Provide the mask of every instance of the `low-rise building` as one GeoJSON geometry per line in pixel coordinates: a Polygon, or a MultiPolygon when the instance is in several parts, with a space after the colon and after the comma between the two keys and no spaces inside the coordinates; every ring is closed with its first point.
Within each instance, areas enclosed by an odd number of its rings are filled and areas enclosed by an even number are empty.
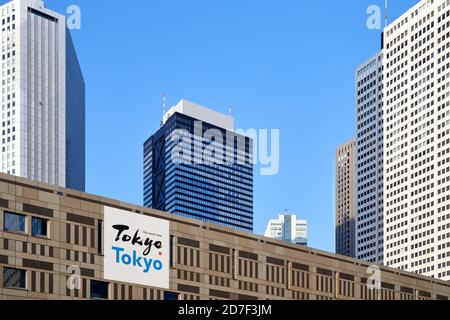
{"type": "Polygon", "coordinates": [[[313,300],[332,299],[448,299],[450,295],[450,283],[381,266],[371,266],[366,262],[219,226],[76,191],[0,174],[0,299],[177,299],[309,299],[313,300]]]}

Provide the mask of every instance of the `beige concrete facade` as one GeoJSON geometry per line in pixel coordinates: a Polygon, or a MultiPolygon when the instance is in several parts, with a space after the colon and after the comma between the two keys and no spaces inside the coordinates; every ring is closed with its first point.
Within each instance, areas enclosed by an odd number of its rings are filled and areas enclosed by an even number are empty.
{"type": "MultiPolygon", "coordinates": [[[[329,299],[448,299],[450,295],[450,283],[379,266],[381,277],[381,289],[368,289],[367,282],[369,265],[365,262],[233,230],[175,216],[134,205],[1,174],[0,179],[0,299],[90,299],[91,280],[103,281],[103,256],[99,254],[98,222],[103,220],[104,205],[169,220],[172,240],[172,256],[174,263],[170,271],[170,292],[179,293],[179,299],[329,299]],[[26,215],[30,225],[30,217],[40,217],[48,220],[49,238],[32,237],[29,232],[22,234],[4,231],[4,211],[26,215]],[[14,268],[26,271],[26,289],[3,288],[3,268],[14,268]],[[73,265],[81,267],[81,288],[74,290],[67,289],[68,267],[73,265]]],[[[109,282],[109,299],[162,299],[165,295],[163,290],[124,283],[109,282]]]]}
{"type": "Polygon", "coordinates": [[[336,206],[335,210],[336,216],[336,253],[351,257],[355,257],[356,233],[356,144],[356,140],[352,139],[340,147],[336,151],[336,206]]]}

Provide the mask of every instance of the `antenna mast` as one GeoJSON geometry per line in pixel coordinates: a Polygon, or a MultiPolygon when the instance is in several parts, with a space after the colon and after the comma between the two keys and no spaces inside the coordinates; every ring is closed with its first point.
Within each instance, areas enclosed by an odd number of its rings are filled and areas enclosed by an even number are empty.
{"type": "Polygon", "coordinates": [[[388,25],[388,0],[385,0],[385,27],[389,26],[388,25]]]}
{"type": "Polygon", "coordinates": [[[165,115],[166,111],[166,96],[167,95],[163,94],[163,115],[165,115]]]}
{"type": "Polygon", "coordinates": [[[163,120],[161,122],[160,126],[162,127],[164,123],[164,117],[166,113],[166,96],[163,92],[163,120]]]}

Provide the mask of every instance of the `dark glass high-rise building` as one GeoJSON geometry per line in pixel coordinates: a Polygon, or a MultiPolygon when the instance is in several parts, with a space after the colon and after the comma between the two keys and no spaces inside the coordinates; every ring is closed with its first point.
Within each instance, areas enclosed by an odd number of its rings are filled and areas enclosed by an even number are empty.
{"type": "Polygon", "coordinates": [[[232,118],[183,100],[164,115],[163,126],[144,143],[144,206],[173,213],[179,215],[241,230],[253,231],[253,140],[248,137],[235,133],[232,118]]]}

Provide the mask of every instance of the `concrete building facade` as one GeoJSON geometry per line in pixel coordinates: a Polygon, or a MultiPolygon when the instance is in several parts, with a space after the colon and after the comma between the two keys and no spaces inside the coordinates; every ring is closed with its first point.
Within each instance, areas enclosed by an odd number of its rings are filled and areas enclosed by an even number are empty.
{"type": "Polygon", "coordinates": [[[0,174],[0,299],[137,299],[141,300],[158,299],[303,299],[319,300],[326,299],[424,299],[450,299],[450,283],[390,268],[373,266],[366,262],[291,244],[219,226],[117,201],[7,175],[0,174]],[[170,226],[170,288],[164,289],[104,280],[104,224],[106,207],[121,210],[131,215],[152,217],[168,221],[170,226]],[[79,270],[79,286],[72,286],[72,270],[79,270]],[[378,270],[380,275],[376,282],[379,286],[372,288],[370,279],[378,270]]]}
{"type": "Polygon", "coordinates": [[[277,219],[271,219],[268,224],[264,236],[274,239],[285,241],[299,245],[307,246],[308,240],[308,234],[307,221],[303,220],[297,219],[297,215],[293,215],[286,213],[284,214],[280,214],[277,219]]]}
{"type": "Polygon", "coordinates": [[[381,51],[357,68],[356,75],[357,136],[356,141],[356,188],[356,258],[379,264],[383,264],[383,162],[383,67],[382,63],[383,55],[381,51]]]}
{"type": "Polygon", "coordinates": [[[355,245],[356,193],[356,141],[353,139],[341,146],[336,151],[336,201],[335,205],[336,247],[336,253],[350,257],[355,257],[355,245]]]}
{"type": "Polygon", "coordinates": [[[384,32],[383,87],[384,129],[384,238],[384,262],[388,266],[450,281],[450,132],[450,0],[422,0],[389,25],[384,32]]]}

